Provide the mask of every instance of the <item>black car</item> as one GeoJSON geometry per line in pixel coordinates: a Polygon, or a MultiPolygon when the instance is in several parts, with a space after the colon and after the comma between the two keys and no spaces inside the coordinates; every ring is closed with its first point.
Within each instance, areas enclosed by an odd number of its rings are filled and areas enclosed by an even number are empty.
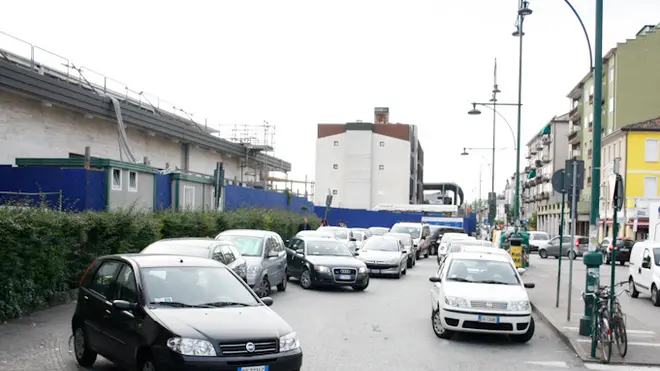
{"type": "MultiPolygon", "coordinates": [[[[616,252],[615,261],[622,265],[625,265],[625,263],[630,261],[630,256],[635,240],[629,239],[617,238],[616,243],[616,252]]],[[[600,251],[605,255],[606,264],[612,264],[612,244],[606,248],[600,251]]]]}
{"type": "Polygon", "coordinates": [[[285,371],[299,371],[302,365],[302,352],[296,334],[288,324],[268,307],[274,302],[270,297],[260,298],[233,271],[215,260],[187,256],[129,254],[105,256],[97,259],[88,267],[81,280],[77,306],[72,321],[72,340],[75,357],[81,366],[88,367],[95,363],[98,354],[129,370],[149,371],[209,370],[220,371],[254,370],[285,371]]]}
{"type": "Polygon", "coordinates": [[[437,255],[440,242],[444,234],[448,232],[455,233],[465,233],[464,228],[445,226],[437,226],[431,225],[431,234],[429,238],[429,243],[430,255],[437,255]]]}
{"type": "Polygon", "coordinates": [[[154,242],[142,250],[140,254],[168,254],[203,257],[216,260],[226,265],[247,283],[247,263],[233,243],[209,238],[174,238],[172,239],[165,239],[154,242]]]}
{"type": "Polygon", "coordinates": [[[317,286],[351,286],[354,290],[361,291],[367,289],[369,282],[369,277],[366,265],[361,260],[357,259],[344,242],[332,239],[315,237],[294,237],[291,241],[290,248],[287,248],[288,260],[288,276],[299,279],[302,288],[307,289],[317,286]]]}

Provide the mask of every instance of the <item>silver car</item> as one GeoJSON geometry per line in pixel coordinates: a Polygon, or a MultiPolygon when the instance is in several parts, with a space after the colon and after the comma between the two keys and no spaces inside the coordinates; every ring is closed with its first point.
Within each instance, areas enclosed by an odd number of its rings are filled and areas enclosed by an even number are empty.
{"type": "Polygon", "coordinates": [[[417,255],[417,248],[414,244],[412,237],[406,233],[402,233],[388,232],[382,236],[387,237],[387,236],[396,238],[400,240],[404,246],[408,255],[407,268],[412,268],[416,265],[417,255]]]}
{"type": "Polygon", "coordinates": [[[247,284],[261,297],[267,297],[271,294],[271,289],[273,285],[277,286],[278,291],[285,291],[287,286],[287,255],[284,244],[280,236],[275,232],[260,230],[228,230],[219,234],[215,239],[232,242],[240,252],[247,262],[247,284]]]}
{"type": "Polygon", "coordinates": [[[220,241],[209,238],[184,238],[165,239],[154,242],[142,250],[140,254],[159,254],[191,256],[206,258],[216,260],[224,264],[233,271],[247,283],[247,263],[233,243],[226,241],[220,241]]]}
{"type": "Polygon", "coordinates": [[[393,275],[398,278],[407,273],[407,264],[408,254],[402,242],[397,238],[381,236],[373,236],[366,240],[355,255],[366,264],[371,275],[393,275]]]}
{"type": "MultiPolygon", "coordinates": [[[[574,259],[578,256],[584,255],[588,250],[589,242],[589,238],[585,236],[575,236],[575,240],[571,240],[571,236],[563,236],[562,241],[562,256],[567,256],[571,259],[574,259]]],[[[550,240],[547,244],[540,246],[538,252],[540,257],[545,259],[549,256],[555,257],[559,257],[559,244],[560,246],[559,235],[550,240]]]]}

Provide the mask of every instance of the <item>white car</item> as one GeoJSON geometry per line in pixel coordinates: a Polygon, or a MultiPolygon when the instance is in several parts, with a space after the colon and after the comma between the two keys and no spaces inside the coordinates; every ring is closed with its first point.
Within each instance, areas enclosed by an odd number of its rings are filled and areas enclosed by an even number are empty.
{"type": "Polygon", "coordinates": [[[335,238],[334,234],[330,232],[314,230],[304,230],[304,231],[297,232],[296,237],[300,237],[319,238],[335,238]]]}
{"type": "Polygon", "coordinates": [[[629,290],[633,298],[637,298],[640,294],[651,296],[651,300],[654,306],[660,306],[660,242],[648,241],[636,242],[633,246],[630,257],[629,264],[629,290]]]}
{"type": "MultiPolygon", "coordinates": [[[[477,244],[474,242],[488,242],[486,241],[466,241],[462,243],[459,240],[455,245],[451,247],[449,253],[470,252],[474,253],[498,255],[507,257],[509,259],[515,264],[510,254],[505,250],[492,248],[492,242],[490,246],[483,244],[477,244]]],[[[518,269],[518,272],[521,276],[525,271],[525,269],[520,268],[522,269],[518,269]]]]}
{"type": "Polygon", "coordinates": [[[432,325],[434,332],[439,338],[448,339],[456,332],[472,332],[506,334],[514,341],[523,343],[527,342],[533,337],[535,325],[526,288],[533,288],[535,284],[523,282],[511,259],[498,254],[471,252],[450,253],[440,267],[436,276],[429,279],[432,283],[431,295],[432,325]]]}
{"type": "Polygon", "coordinates": [[[474,238],[464,233],[456,233],[452,232],[450,233],[445,233],[439,243],[437,258],[438,264],[442,261],[447,253],[450,242],[454,239],[474,239],[474,238]]]}
{"type": "Polygon", "coordinates": [[[335,238],[344,242],[351,251],[351,252],[355,252],[357,247],[356,239],[351,229],[344,227],[326,226],[322,226],[317,229],[317,231],[322,232],[329,232],[333,234],[335,238]]]}

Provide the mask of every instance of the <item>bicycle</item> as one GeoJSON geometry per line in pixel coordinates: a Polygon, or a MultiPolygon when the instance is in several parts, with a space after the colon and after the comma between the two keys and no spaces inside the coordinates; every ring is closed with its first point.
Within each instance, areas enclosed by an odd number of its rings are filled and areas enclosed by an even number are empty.
{"type": "MultiPolygon", "coordinates": [[[[627,334],[625,324],[625,315],[622,310],[618,298],[621,293],[629,291],[622,289],[619,293],[615,293],[614,302],[614,306],[612,316],[609,315],[610,288],[607,286],[600,286],[594,293],[588,295],[594,297],[594,303],[592,319],[592,327],[594,330],[594,338],[597,347],[600,347],[604,362],[609,363],[611,357],[613,338],[617,345],[617,350],[621,357],[625,357],[627,350],[627,334]]],[[[628,282],[620,282],[614,286],[620,286],[628,282]]],[[[586,295],[583,291],[582,296],[586,301],[586,295]]]]}
{"type": "MultiPolygon", "coordinates": [[[[626,325],[626,317],[622,310],[618,297],[624,292],[630,295],[629,289],[624,289],[614,294],[613,310],[611,316],[608,316],[608,319],[612,335],[617,345],[617,349],[620,356],[624,358],[627,353],[628,347],[626,325]]],[[[609,304],[611,292],[610,288],[608,286],[605,290],[601,290],[601,298],[605,303],[609,304]]],[[[614,287],[626,285],[629,283],[625,281],[616,284],[614,287]]]]}

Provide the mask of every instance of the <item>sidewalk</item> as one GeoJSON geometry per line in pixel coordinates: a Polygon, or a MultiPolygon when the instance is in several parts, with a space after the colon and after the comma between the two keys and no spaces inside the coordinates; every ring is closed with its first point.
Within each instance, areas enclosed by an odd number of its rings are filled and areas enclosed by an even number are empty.
{"type": "MultiPolygon", "coordinates": [[[[568,320],[568,296],[569,262],[566,258],[562,261],[561,290],[559,304],[556,308],[557,268],[558,260],[553,258],[542,259],[537,255],[531,255],[530,260],[530,266],[523,276],[524,282],[535,283],[536,287],[528,290],[529,297],[535,312],[555,330],[576,352],[583,361],[594,362],[599,361],[590,357],[591,351],[591,337],[581,337],[578,332],[580,319],[584,313],[584,304],[581,294],[585,286],[586,269],[580,257],[573,261],[573,282],[572,286],[570,320],[568,320]]],[[[626,325],[628,337],[628,351],[625,358],[620,358],[614,344],[610,363],[633,365],[660,365],[660,308],[653,307],[649,298],[642,295],[637,299],[633,299],[624,293],[619,297],[623,310],[626,315],[626,325]]],[[[616,282],[625,281],[628,276],[628,265],[616,267],[616,282]]],[[[601,284],[609,284],[611,266],[603,264],[601,268],[601,284]]]]}

